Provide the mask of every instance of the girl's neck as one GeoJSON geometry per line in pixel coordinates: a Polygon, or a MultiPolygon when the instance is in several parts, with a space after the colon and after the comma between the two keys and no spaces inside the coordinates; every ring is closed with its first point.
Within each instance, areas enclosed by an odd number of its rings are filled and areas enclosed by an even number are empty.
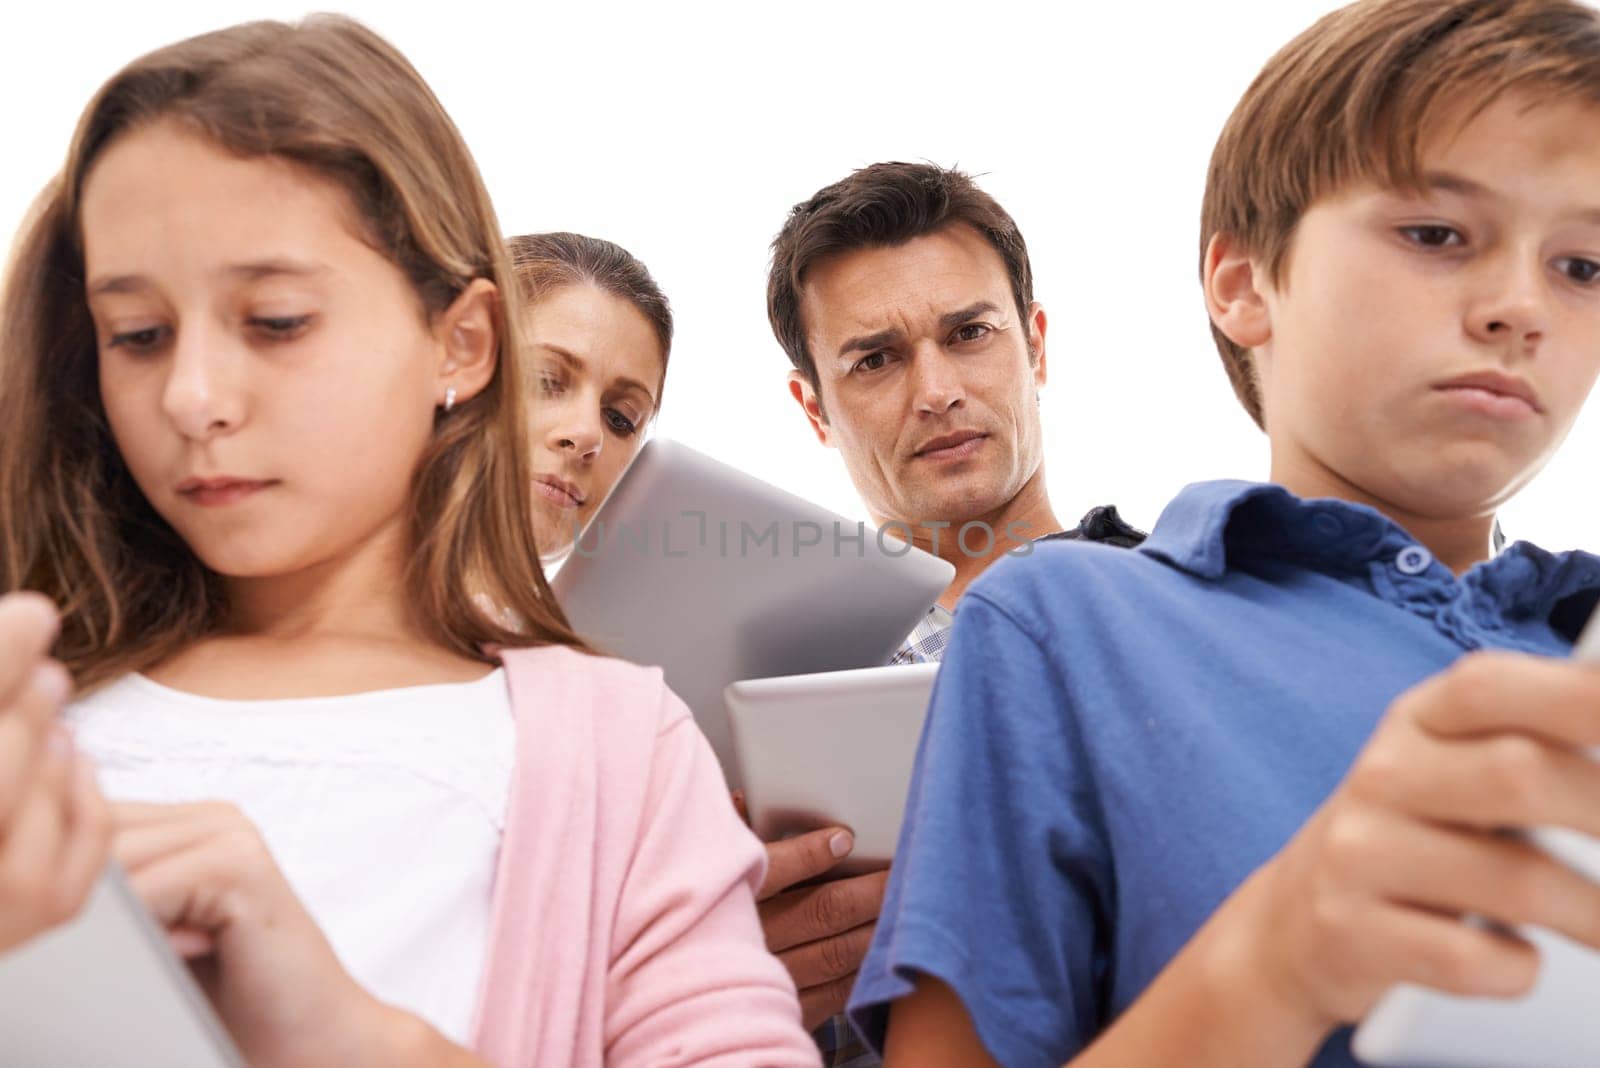
{"type": "Polygon", "coordinates": [[[221,699],[285,699],[342,695],[479,678],[489,670],[484,663],[442,648],[421,635],[408,613],[405,598],[403,538],[397,528],[367,542],[356,550],[288,575],[228,580],[229,613],[224,629],[189,646],[146,672],[153,680],[178,690],[221,699]]]}

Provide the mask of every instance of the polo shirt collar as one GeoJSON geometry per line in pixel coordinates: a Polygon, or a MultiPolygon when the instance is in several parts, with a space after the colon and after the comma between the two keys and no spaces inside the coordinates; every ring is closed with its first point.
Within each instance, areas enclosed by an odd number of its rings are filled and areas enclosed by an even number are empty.
{"type": "MultiPolygon", "coordinates": [[[[1387,563],[1417,543],[1408,532],[1371,507],[1335,499],[1302,499],[1275,484],[1228,480],[1191,484],[1164,509],[1142,551],[1205,580],[1220,580],[1228,571],[1230,557],[1264,557],[1295,561],[1327,573],[1364,574],[1376,562],[1387,563]]],[[[1576,596],[1592,604],[1600,590],[1600,558],[1581,552],[1553,554],[1521,541],[1468,573],[1478,592],[1514,614],[1547,614],[1556,603],[1576,596]]]]}

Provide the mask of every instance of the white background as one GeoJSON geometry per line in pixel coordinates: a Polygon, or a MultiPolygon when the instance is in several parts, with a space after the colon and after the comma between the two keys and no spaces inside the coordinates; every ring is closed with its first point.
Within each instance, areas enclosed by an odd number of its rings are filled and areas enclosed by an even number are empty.
{"type": "MultiPolygon", "coordinates": [[[[1234,102],[1269,54],[1334,4],[1313,0],[1020,5],[1010,0],[673,4],[524,0],[505,6],[466,1],[413,5],[351,1],[341,7],[391,39],[413,60],[463,130],[493,193],[506,233],[568,228],[616,240],[646,261],[672,300],[680,327],[658,430],[854,517],[864,514],[837,456],[819,447],[785,389],[787,362],[765,322],[764,287],[769,243],[791,205],[856,167],[889,158],[964,167],[1015,216],[1031,247],[1038,296],[1049,312],[1050,383],[1043,398],[1049,484],[1058,515],[1067,521],[1095,503],[1117,502],[1130,520],[1146,527],[1185,482],[1212,477],[1266,477],[1266,442],[1233,399],[1207,329],[1196,280],[1199,205],[1210,146],[1234,102]]],[[[301,16],[303,2],[77,5],[27,0],[8,13],[0,39],[0,96],[5,102],[4,166],[0,168],[0,234],[12,234],[34,194],[61,162],[74,121],[96,87],[128,59],[177,38],[252,18],[301,16]]],[[[1592,464],[1600,442],[1600,417],[1588,412],[1548,472],[1502,514],[1507,533],[1556,548],[1597,546],[1592,464]]]]}

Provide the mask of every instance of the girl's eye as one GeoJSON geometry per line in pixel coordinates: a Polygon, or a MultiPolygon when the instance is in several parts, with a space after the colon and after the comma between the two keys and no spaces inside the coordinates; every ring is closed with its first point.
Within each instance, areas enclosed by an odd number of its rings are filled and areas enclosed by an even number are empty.
{"type": "Polygon", "coordinates": [[[955,340],[963,342],[971,342],[980,340],[990,333],[991,329],[987,324],[977,323],[969,323],[961,326],[956,330],[954,336],[955,340]]]}
{"type": "Polygon", "coordinates": [[[1440,249],[1464,244],[1465,239],[1461,232],[1452,227],[1438,224],[1426,224],[1401,227],[1399,232],[1414,244],[1428,249],[1440,249]]]}
{"type": "Polygon", "coordinates": [[[633,435],[637,429],[635,422],[615,409],[604,409],[604,416],[608,424],[613,431],[624,437],[633,435]]]}
{"type": "Polygon", "coordinates": [[[878,370],[886,365],[888,357],[886,353],[881,351],[872,353],[858,361],[852,366],[852,371],[864,371],[869,372],[878,370]]]}
{"type": "Polygon", "coordinates": [[[1570,280],[1586,285],[1600,280],[1600,264],[1595,261],[1579,257],[1563,257],[1557,261],[1558,270],[1570,280]]]}
{"type": "Polygon", "coordinates": [[[269,336],[274,340],[288,340],[298,336],[311,321],[311,315],[277,317],[271,316],[252,317],[247,320],[249,326],[269,336]]]}
{"type": "Polygon", "coordinates": [[[141,329],[111,334],[106,347],[114,349],[118,348],[137,353],[152,351],[164,339],[167,331],[165,326],[154,326],[141,329]]]}

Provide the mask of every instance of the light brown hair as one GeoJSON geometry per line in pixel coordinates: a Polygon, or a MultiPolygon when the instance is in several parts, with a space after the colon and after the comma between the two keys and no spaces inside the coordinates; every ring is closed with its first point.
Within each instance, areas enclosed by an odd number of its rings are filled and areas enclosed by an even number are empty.
{"type": "Polygon", "coordinates": [[[175,121],[241,158],[284,158],[346,191],[371,243],[405,272],[429,318],[441,312],[475,279],[497,284],[498,366],[483,392],[436,418],[434,436],[415,470],[408,517],[410,552],[405,579],[410,612],[422,635],[459,654],[488,661],[487,647],[560,643],[584,649],[548,590],[534,537],[524,431],[523,356],[516,323],[517,293],[488,193],[458,131],[417,72],[395,48],[350,18],[318,15],[295,25],[260,21],[194,37],[138,58],[103,85],[80,119],[64,168],[41,195],[12,252],[0,310],[0,590],[33,589],[52,597],[64,615],[56,652],[83,688],[154,665],[223,624],[228,609],[223,584],[155,511],[133,482],[110,432],[99,392],[96,339],[86,300],[79,200],[85,177],[111,141],[154,121],[175,121]],[[478,608],[474,593],[520,618],[521,630],[478,608]]]}
{"type": "MultiPolygon", "coordinates": [[[[1314,202],[1355,181],[1368,180],[1396,189],[1421,189],[1419,150],[1425,137],[1445,118],[1465,124],[1507,92],[1525,92],[1543,100],[1574,96],[1600,104],[1600,12],[1572,0],[1361,0],[1321,18],[1272,57],[1243,95],[1221,133],[1211,158],[1202,210],[1201,259],[1215,234],[1227,234],[1266,265],[1272,283],[1279,283],[1299,221],[1314,202]]],[[[1213,323],[1212,332],[1237,397],[1259,426],[1265,423],[1250,353],[1230,340],[1213,323]]]]}
{"type": "Polygon", "coordinates": [[[865,249],[898,246],[953,225],[967,225],[979,233],[1002,258],[1021,321],[1026,323],[1033,298],[1033,275],[1025,243],[1013,218],[964,172],[929,164],[882,162],[858,170],[794,207],[773,243],[767,293],[769,323],[793,365],[817,388],[818,378],[813,357],[808,350],[800,294],[807,270],[824,257],[865,249]]]}
{"type": "Polygon", "coordinates": [[[655,412],[659,411],[673,335],[673,317],[668,300],[644,264],[624,248],[610,241],[569,232],[553,232],[514,236],[505,242],[526,304],[531,306],[558,289],[586,283],[633,305],[650,324],[659,341],[662,367],[655,398],[655,412]]]}

